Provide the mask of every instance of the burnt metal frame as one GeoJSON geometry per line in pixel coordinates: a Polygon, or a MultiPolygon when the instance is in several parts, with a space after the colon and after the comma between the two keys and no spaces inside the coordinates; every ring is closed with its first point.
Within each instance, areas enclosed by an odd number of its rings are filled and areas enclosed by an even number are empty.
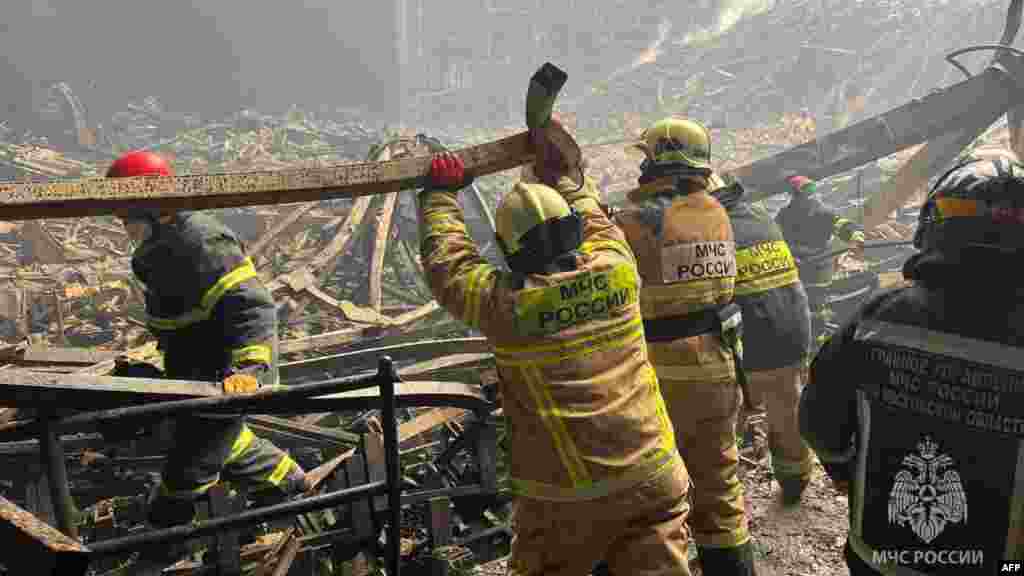
{"type": "Polygon", "coordinates": [[[252,409],[266,412],[272,401],[275,410],[295,413],[324,409],[324,403],[310,402],[311,397],[378,386],[381,395],[375,398],[332,399],[326,402],[340,410],[370,404],[381,409],[383,423],[386,481],[380,481],[291,502],[245,511],[238,514],[214,518],[194,525],[186,525],[93,543],[89,547],[91,558],[127,553],[153,544],[175,542],[232,528],[252,525],[268,520],[305,513],[377,495],[388,495],[389,530],[385,557],[389,574],[399,575],[401,487],[397,426],[395,384],[401,381],[389,356],[379,358],[376,374],[330,380],[325,382],[259,391],[253,394],[163,402],[74,415],[58,419],[52,414],[43,414],[40,419],[16,430],[33,430],[39,433],[41,459],[48,476],[50,490],[60,530],[71,537],[77,537],[73,503],[70,496],[64,452],[59,441],[58,430],[86,426],[99,422],[142,416],[167,416],[180,413],[240,413],[252,409]]]}

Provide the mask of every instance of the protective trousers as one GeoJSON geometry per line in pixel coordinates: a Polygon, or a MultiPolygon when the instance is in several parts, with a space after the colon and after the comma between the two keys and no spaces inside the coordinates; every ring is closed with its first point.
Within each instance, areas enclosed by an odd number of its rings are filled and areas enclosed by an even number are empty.
{"type": "Polygon", "coordinates": [[[267,440],[257,437],[245,423],[243,418],[206,418],[189,416],[177,419],[174,423],[175,444],[170,452],[162,474],[162,481],[150,505],[150,520],[154,525],[167,526],[191,521],[194,513],[192,503],[222,479],[244,486],[255,492],[275,492],[282,500],[302,491],[305,474],[301,467],[285,452],[267,440]]]}
{"type": "Polygon", "coordinates": [[[743,486],[738,476],[739,454],[734,433],[742,400],[742,392],[733,377],[697,381],[671,380],[658,374],[669,415],[675,429],[677,444],[693,483],[693,509],[689,523],[697,546],[713,548],[734,548],[746,543],[750,539],[743,495],[743,486]]]}
{"type": "Polygon", "coordinates": [[[755,418],[762,415],[765,423],[767,440],[774,476],[781,482],[787,479],[809,480],[815,467],[813,454],[800,435],[798,417],[799,400],[805,373],[803,362],[778,369],[748,372],[748,391],[753,409],[751,413],[755,418]]]}
{"type": "Polygon", "coordinates": [[[606,560],[612,574],[671,575],[689,576],[688,551],[689,535],[686,524],[688,513],[686,468],[680,463],[643,484],[599,499],[568,502],[518,498],[513,518],[514,536],[508,571],[510,575],[530,575],[578,576],[588,574],[602,559],[606,560]]]}

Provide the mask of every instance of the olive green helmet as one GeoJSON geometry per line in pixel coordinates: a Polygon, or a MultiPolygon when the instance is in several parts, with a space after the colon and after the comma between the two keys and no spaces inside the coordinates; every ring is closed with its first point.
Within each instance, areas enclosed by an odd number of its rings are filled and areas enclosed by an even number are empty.
{"type": "Polygon", "coordinates": [[[582,240],[582,222],[559,192],[544,184],[517,182],[502,199],[495,212],[495,223],[497,239],[511,270],[522,273],[541,273],[546,265],[562,254],[577,249],[582,240]]]}
{"type": "Polygon", "coordinates": [[[633,147],[642,151],[652,166],[680,165],[700,171],[711,172],[711,149],[709,132],[702,124],[686,118],[670,117],[658,121],[643,132],[633,147]]]}

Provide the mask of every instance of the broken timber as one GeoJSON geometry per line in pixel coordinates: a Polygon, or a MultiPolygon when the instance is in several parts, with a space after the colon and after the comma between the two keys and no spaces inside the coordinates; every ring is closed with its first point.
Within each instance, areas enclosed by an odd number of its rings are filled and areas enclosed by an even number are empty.
{"type": "Polygon", "coordinates": [[[4,547],[7,553],[3,554],[2,560],[8,574],[29,574],[71,576],[80,576],[85,574],[89,564],[89,552],[78,540],[68,537],[8,500],[0,496],[0,540],[5,543],[4,547]]]}
{"type": "MultiPolygon", "coordinates": [[[[145,207],[163,210],[195,210],[359,197],[422,187],[430,165],[430,155],[386,161],[338,165],[332,167],[222,174],[195,174],[171,177],[91,178],[52,182],[0,182],[0,220],[14,220],[91,216],[112,213],[119,209],[145,207]]],[[[534,155],[526,132],[495,141],[455,151],[465,162],[467,171],[480,176],[513,168],[532,161],[534,155]]]]}
{"type": "Polygon", "coordinates": [[[750,200],[755,200],[787,191],[786,177],[799,174],[817,180],[832,176],[940,136],[948,132],[966,128],[995,111],[995,118],[1021,100],[1021,91],[1011,74],[1001,67],[990,67],[979,75],[833,133],[734,170],[732,174],[751,190],[750,200]]]}
{"type": "Polygon", "coordinates": [[[0,403],[12,404],[22,408],[36,408],[49,409],[55,406],[72,407],[77,410],[110,408],[124,405],[215,396],[223,394],[219,388],[207,382],[99,376],[80,374],[69,375],[35,372],[19,369],[0,370],[0,403]]]}

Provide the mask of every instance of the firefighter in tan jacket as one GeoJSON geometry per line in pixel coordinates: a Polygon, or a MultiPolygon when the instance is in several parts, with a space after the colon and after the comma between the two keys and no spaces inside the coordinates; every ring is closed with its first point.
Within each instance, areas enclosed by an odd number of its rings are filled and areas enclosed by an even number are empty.
{"type": "Polygon", "coordinates": [[[737,359],[740,351],[738,306],[733,303],[736,263],[733,229],[725,209],[709,192],[710,163],[710,140],[706,129],[694,121],[670,117],[651,126],[637,145],[645,154],[638,186],[627,195],[632,205],[615,216],[635,254],[643,284],[640,301],[651,362],[655,367],[676,433],[680,451],[694,482],[693,512],[690,523],[705,574],[746,575],[755,573],[741,482],[737,476],[739,458],[734,430],[743,397],[737,379],[737,359]]]}
{"type": "Polygon", "coordinates": [[[648,360],[638,300],[639,281],[632,253],[620,232],[599,207],[594,183],[569,177],[583,171],[570,167],[540,130],[533,133],[538,159],[535,171],[541,183],[517,183],[496,209],[497,236],[511,271],[499,270],[484,260],[467,232],[456,191],[468,183],[460,158],[440,154],[432,163],[430,186],[418,196],[423,268],[436,299],[454,316],[485,334],[492,344],[500,374],[504,413],[508,427],[510,481],[517,495],[516,532],[510,563],[511,574],[587,574],[604,557],[614,573],[687,574],[687,471],[679,455],[654,370],[648,360]]]}

